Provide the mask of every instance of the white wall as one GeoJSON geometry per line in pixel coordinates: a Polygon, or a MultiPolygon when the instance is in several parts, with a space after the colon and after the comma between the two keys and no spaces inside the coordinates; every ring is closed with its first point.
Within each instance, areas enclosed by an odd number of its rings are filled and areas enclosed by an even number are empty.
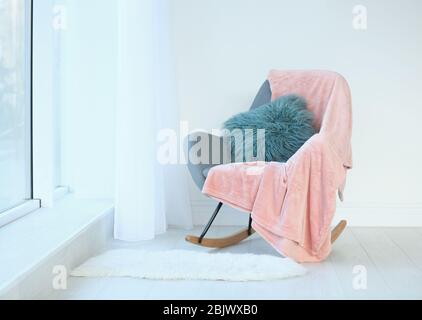
{"type": "Polygon", "coordinates": [[[114,191],[114,120],[117,86],[116,80],[117,76],[117,0],[66,0],[66,8],[67,28],[63,32],[64,53],[62,74],[64,87],[62,99],[63,137],[63,184],[71,187],[77,196],[87,198],[113,198],[114,191]]]}
{"type": "MultiPolygon", "coordinates": [[[[341,0],[173,0],[172,17],[173,40],[176,50],[178,90],[183,119],[189,121],[192,129],[199,127],[206,129],[218,128],[225,119],[236,113],[247,109],[269,69],[331,69],[344,75],[350,83],[354,100],[354,135],[353,140],[355,168],[350,172],[345,202],[339,210],[339,216],[348,218],[354,225],[409,225],[422,224],[422,150],[421,136],[422,102],[420,96],[422,81],[422,0],[341,0]],[[352,29],[352,9],[357,4],[365,5],[368,10],[368,28],[365,32],[352,29]]],[[[192,185],[191,196],[197,223],[209,215],[211,201],[206,200],[192,185]]],[[[219,222],[226,223],[239,222],[237,215],[231,213],[219,222]]]]}
{"type": "Polygon", "coordinates": [[[117,52],[117,0],[35,0],[34,5],[34,48],[33,53],[34,75],[34,111],[33,118],[34,162],[34,198],[41,199],[42,206],[49,207],[54,204],[54,188],[60,185],[69,187],[78,196],[84,198],[112,198],[114,194],[114,118],[116,98],[117,52]]]}

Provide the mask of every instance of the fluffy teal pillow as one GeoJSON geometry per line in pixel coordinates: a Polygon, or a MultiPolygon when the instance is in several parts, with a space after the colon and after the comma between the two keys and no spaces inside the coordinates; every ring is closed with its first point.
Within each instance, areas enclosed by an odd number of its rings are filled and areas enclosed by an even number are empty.
{"type": "Polygon", "coordinates": [[[264,154],[262,146],[265,146],[265,161],[286,162],[309,138],[313,136],[316,132],[313,126],[313,114],[307,110],[307,105],[305,99],[296,95],[287,95],[248,112],[241,113],[234,116],[228,120],[223,124],[223,129],[230,130],[231,142],[232,161],[235,162],[243,158],[243,161],[250,161],[254,159],[247,159],[246,155],[252,155],[255,157],[259,154],[264,154]],[[257,135],[257,129],[265,129],[265,144],[263,143],[264,135],[257,135]],[[234,141],[243,141],[244,145],[237,143],[234,141]]]}

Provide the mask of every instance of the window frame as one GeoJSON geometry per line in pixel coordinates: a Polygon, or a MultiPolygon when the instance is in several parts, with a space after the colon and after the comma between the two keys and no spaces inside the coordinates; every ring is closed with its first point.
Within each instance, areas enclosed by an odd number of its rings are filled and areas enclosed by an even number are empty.
{"type": "Polygon", "coordinates": [[[33,47],[34,15],[34,0],[25,0],[29,2],[26,8],[26,14],[29,19],[28,23],[29,31],[27,29],[28,39],[26,39],[29,50],[27,58],[29,73],[28,72],[29,77],[27,86],[28,90],[29,116],[28,127],[29,133],[29,178],[28,182],[30,190],[29,194],[30,198],[22,201],[22,202],[4,211],[0,211],[0,227],[10,223],[40,208],[41,206],[41,201],[34,198],[34,155],[33,130],[34,126],[33,121],[33,112],[34,114],[33,105],[33,47]]]}

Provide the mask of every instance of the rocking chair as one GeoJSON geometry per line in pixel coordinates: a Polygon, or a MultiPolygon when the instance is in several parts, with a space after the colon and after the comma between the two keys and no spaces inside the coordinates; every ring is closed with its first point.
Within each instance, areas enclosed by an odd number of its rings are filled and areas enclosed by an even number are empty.
{"type": "MultiPolygon", "coordinates": [[[[222,137],[199,131],[191,133],[186,140],[187,148],[186,148],[188,163],[188,168],[192,178],[197,187],[202,190],[208,174],[211,168],[218,165],[230,163],[230,144],[222,137]],[[207,141],[209,152],[207,159],[212,159],[211,164],[207,163],[193,163],[189,156],[191,149],[195,147],[197,143],[203,141],[207,141]],[[213,145],[219,148],[218,152],[213,152],[213,145]],[[219,159],[215,159],[217,153],[219,159]]],[[[217,206],[205,228],[200,236],[190,235],[186,236],[186,241],[196,245],[211,248],[225,248],[236,244],[248,238],[255,233],[252,227],[252,214],[249,218],[249,224],[247,228],[237,233],[227,237],[221,238],[206,238],[206,235],[211,227],[220,211],[223,206],[221,201],[217,206]]],[[[250,110],[254,109],[271,102],[272,93],[268,79],[261,87],[251,106],[250,110]]],[[[347,225],[347,221],[343,220],[331,231],[331,242],[334,243],[345,229],[347,225]]]]}

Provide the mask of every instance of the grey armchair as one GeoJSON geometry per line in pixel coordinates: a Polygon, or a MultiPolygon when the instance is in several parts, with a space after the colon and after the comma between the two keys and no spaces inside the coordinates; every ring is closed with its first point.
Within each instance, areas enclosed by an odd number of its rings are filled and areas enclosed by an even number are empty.
{"type": "MultiPolygon", "coordinates": [[[[186,157],[188,160],[188,168],[191,176],[197,187],[202,190],[209,171],[212,167],[223,164],[230,163],[231,159],[226,155],[230,155],[230,144],[221,137],[204,132],[192,132],[187,138],[185,142],[185,150],[187,153],[186,157]],[[193,162],[189,155],[191,151],[203,138],[208,144],[208,159],[213,159],[212,163],[200,163],[193,162]],[[214,159],[213,156],[213,145],[214,147],[214,159]],[[218,152],[215,148],[219,148],[218,152]]],[[[227,238],[213,239],[205,239],[205,236],[224,204],[220,202],[211,217],[200,237],[192,236],[187,236],[186,240],[195,244],[207,247],[217,247],[222,248],[233,244],[239,242],[248,237],[254,232],[252,228],[252,219],[250,216],[248,229],[227,238]]],[[[271,102],[272,93],[268,79],[261,87],[251,106],[251,110],[271,102]]]]}

